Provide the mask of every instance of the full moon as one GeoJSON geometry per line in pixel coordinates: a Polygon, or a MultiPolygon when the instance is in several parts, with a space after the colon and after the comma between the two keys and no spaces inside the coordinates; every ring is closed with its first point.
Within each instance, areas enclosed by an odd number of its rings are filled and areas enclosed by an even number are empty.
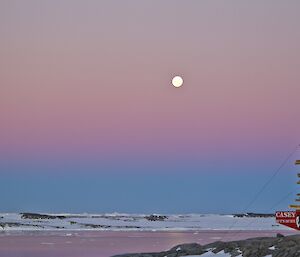
{"type": "Polygon", "coordinates": [[[172,80],[172,85],[177,88],[181,87],[183,84],[183,78],[179,76],[175,76],[172,80]]]}

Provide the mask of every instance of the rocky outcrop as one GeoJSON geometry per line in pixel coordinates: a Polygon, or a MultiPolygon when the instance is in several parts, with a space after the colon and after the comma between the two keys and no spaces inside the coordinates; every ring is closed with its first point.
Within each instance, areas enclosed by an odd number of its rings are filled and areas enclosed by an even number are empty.
{"type": "Polygon", "coordinates": [[[174,247],[167,251],[156,253],[141,253],[131,254],[117,255],[113,257],[177,257],[191,255],[201,255],[208,252],[216,253],[223,252],[229,254],[233,257],[241,256],[246,257],[263,257],[267,256],[280,257],[300,257],[300,235],[284,236],[278,233],[277,237],[267,237],[255,238],[237,241],[227,242],[218,241],[210,244],[204,245],[197,244],[195,243],[178,245],[174,247]]]}
{"type": "Polygon", "coordinates": [[[19,213],[21,214],[21,218],[24,219],[65,219],[66,217],[67,216],[59,215],[49,215],[45,214],[31,213],[19,213]]]}
{"type": "Polygon", "coordinates": [[[271,214],[257,213],[244,213],[240,214],[235,214],[232,216],[241,218],[243,217],[254,218],[264,218],[275,217],[275,214],[271,214]]]}
{"type": "Polygon", "coordinates": [[[23,227],[28,227],[43,228],[43,226],[34,224],[26,224],[14,222],[0,222],[0,227],[3,229],[8,228],[23,227]]]}
{"type": "Polygon", "coordinates": [[[163,221],[168,218],[166,217],[168,216],[162,215],[152,215],[148,216],[145,216],[145,220],[146,219],[150,221],[163,221]]]}
{"type": "Polygon", "coordinates": [[[100,228],[107,229],[111,228],[118,229],[138,229],[141,227],[137,226],[128,226],[130,225],[122,226],[113,226],[113,227],[109,225],[93,224],[84,224],[76,223],[79,224],[83,227],[92,228],[100,228]]]}

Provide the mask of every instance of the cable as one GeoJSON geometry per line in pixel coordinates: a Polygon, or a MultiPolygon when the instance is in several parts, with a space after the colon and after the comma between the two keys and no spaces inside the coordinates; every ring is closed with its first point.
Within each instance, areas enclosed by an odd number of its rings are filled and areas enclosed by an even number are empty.
{"type": "MultiPolygon", "coordinates": [[[[278,174],[281,170],[286,164],[289,160],[297,151],[300,145],[297,145],[289,155],[288,153],[288,155],[281,164],[275,171],[272,175],[265,183],[252,199],[246,206],[242,211],[242,213],[245,213],[253,204],[263,192],[272,181],[278,174]]],[[[237,224],[238,220],[234,220],[232,224],[228,227],[228,231],[229,231],[237,224]]]]}
{"type": "Polygon", "coordinates": [[[286,164],[288,161],[294,154],[298,149],[299,145],[297,145],[297,146],[287,157],[279,167],[273,174],[269,179],[262,187],[250,202],[245,208],[245,211],[249,209],[262,193],[272,181],[277,175],[280,171],[286,164]]]}
{"type": "MultiPolygon", "coordinates": [[[[264,213],[268,213],[276,207],[282,202],[285,201],[288,197],[298,191],[296,190],[292,190],[294,191],[291,191],[283,197],[269,208],[268,209],[264,211],[264,213]]],[[[247,228],[257,220],[252,219],[254,220],[252,220],[244,227],[247,228]]],[[[243,230],[239,230],[236,234],[233,235],[235,235],[242,231],[243,230]]]]}
{"type": "Polygon", "coordinates": [[[285,200],[291,195],[297,192],[299,190],[295,190],[291,191],[282,198],[280,199],[282,200],[280,200],[270,207],[266,212],[268,212],[272,210],[276,207],[282,202],[285,200]]]}

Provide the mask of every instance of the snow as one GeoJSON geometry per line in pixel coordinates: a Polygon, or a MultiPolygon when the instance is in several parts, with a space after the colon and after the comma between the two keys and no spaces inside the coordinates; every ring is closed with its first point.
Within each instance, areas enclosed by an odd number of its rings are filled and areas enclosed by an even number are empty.
{"type": "Polygon", "coordinates": [[[208,252],[201,255],[189,255],[185,257],[231,257],[231,255],[229,254],[224,253],[224,251],[220,251],[219,253],[208,252]]]}
{"type": "Polygon", "coordinates": [[[289,228],[284,226],[276,226],[275,218],[272,217],[268,218],[255,218],[245,217],[239,218],[232,215],[204,214],[166,215],[168,218],[162,221],[148,221],[145,217],[149,215],[143,214],[121,214],[117,213],[107,214],[50,214],[47,215],[62,215],[67,217],[64,219],[23,219],[19,213],[0,213],[0,227],[0,231],[3,230],[100,230],[123,231],[194,231],[194,233],[203,230],[289,230],[289,228]]]}
{"type": "MultiPolygon", "coordinates": [[[[221,252],[217,253],[216,254],[210,251],[210,252],[205,253],[201,255],[189,255],[185,257],[230,257],[232,256],[228,253],[223,252],[225,251],[219,251],[221,252]]],[[[272,257],[272,255],[266,255],[268,256],[264,256],[267,257],[272,257]]],[[[237,257],[242,257],[242,255],[238,255],[237,257]]]]}

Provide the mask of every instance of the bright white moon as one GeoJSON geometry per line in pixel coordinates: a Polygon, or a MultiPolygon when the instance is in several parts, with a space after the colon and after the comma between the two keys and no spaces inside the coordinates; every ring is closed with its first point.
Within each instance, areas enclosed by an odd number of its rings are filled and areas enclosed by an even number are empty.
{"type": "Polygon", "coordinates": [[[183,81],[182,77],[178,76],[175,76],[172,80],[172,85],[177,88],[181,87],[183,85],[183,81]]]}

